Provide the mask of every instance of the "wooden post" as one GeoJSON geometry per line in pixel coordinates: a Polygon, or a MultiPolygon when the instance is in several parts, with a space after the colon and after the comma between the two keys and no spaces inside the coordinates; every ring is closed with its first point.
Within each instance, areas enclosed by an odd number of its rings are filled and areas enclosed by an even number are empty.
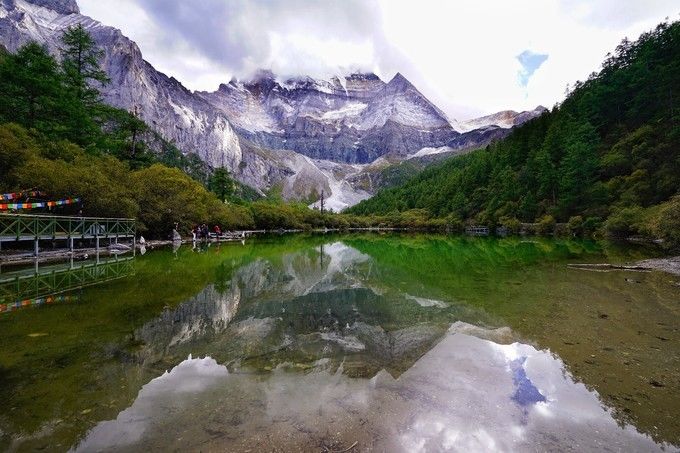
{"type": "Polygon", "coordinates": [[[133,257],[137,256],[136,255],[136,236],[133,236],[133,241],[132,245],[133,249],[133,257]]]}
{"type": "Polygon", "coordinates": [[[95,244],[96,252],[99,253],[100,246],[99,237],[97,234],[95,237],[95,244]]]}
{"type": "Polygon", "coordinates": [[[69,242],[69,249],[71,253],[72,255],[74,251],[74,239],[71,235],[68,240],[69,242]]]}
{"type": "Polygon", "coordinates": [[[34,241],[34,255],[37,259],[39,252],[39,240],[37,236],[34,241]]]}

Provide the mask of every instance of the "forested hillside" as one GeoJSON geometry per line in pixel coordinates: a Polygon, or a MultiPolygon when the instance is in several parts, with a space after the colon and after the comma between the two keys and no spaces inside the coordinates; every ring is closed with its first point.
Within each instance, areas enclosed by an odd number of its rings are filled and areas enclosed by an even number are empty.
{"type": "Polygon", "coordinates": [[[592,231],[603,225],[608,233],[618,236],[645,234],[664,237],[668,243],[679,243],[680,191],[680,22],[660,24],[655,30],[644,34],[635,42],[624,40],[604,62],[601,72],[591,74],[587,81],[576,83],[563,103],[549,112],[517,129],[506,139],[488,147],[428,169],[401,186],[383,191],[351,209],[351,213],[362,215],[383,215],[396,211],[425,209],[431,217],[462,220],[489,225],[503,224],[512,227],[522,222],[569,222],[574,232],[584,228],[592,231]]]}

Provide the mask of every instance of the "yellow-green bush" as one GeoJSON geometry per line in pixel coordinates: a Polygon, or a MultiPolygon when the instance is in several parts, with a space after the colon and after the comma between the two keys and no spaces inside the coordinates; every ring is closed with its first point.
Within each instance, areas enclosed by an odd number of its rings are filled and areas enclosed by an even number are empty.
{"type": "Polygon", "coordinates": [[[665,248],[676,251],[680,250],[680,195],[671,198],[668,202],[662,204],[659,210],[658,215],[654,221],[652,227],[657,237],[663,240],[663,244],[665,248]]]}
{"type": "Polygon", "coordinates": [[[553,216],[549,215],[544,215],[538,220],[536,228],[536,232],[540,235],[550,235],[554,234],[556,222],[553,216]]]}

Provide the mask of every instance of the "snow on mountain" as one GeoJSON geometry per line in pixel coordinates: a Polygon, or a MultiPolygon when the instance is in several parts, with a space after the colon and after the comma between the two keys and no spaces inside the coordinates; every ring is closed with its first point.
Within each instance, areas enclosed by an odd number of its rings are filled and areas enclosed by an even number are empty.
{"type": "Polygon", "coordinates": [[[333,121],[338,121],[357,118],[361,113],[364,110],[368,107],[368,104],[363,103],[359,102],[348,102],[348,103],[336,110],[332,110],[324,112],[321,117],[322,120],[333,121]]]}
{"type": "Polygon", "coordinates": [[[451,126],[445,115],[419,92],[409,81],[399,74],[387,83],[373,74],[353,74],[342,77],[335,76],[329,80],[318,80],[307,77],[279,80],[270,71],[262,71],[249,81],[233,81],[212,93],[203,92],[198,94],[226,114],[241,136],[257,144],[268,148],[293,150],[314,159],[329,160],[348,163],[368,163],[385,154],[406,156],[426,146],[444,146],[459,135],[451,126]]]}
{"type": "Polygon", "coordinates": [[[457,151],[481,147],[505,135],[504,129],[534,117],[543,111],[521,112],[504,112],[464,123],[452,121],[411,84],[404,76],[398,73],[387,83],[374,74],[355,74],[323,80],[302,77],[280,80],[270,71],[261,71],[248,81],[232,81],[213,93],[203,92],[197,94],[227,116],[240,137],[262,147],[277,150],[291,150],[317,160],[327,160],[352,164],[367,164],[383,156],[405,160],[424,149],[440,149],[445,146],[457,151]]]}
{"type": "Polygon", "coordinates": [[[249,142],[244,142],[244,165],[235,170],[234,177],[256,188],[258,183],[267,188],[277,187],[285,199],[308,200],[317,200],[309,205],[318,208],[322,191],[326,199],[325,208],[338,212],[363,200],[369,198],[371,194],[359,186],[350,182],[353,177],[362,173],[368,165],[354,165],[323,160],[312,159],[306,156],[287,150],[272,150],[254,145],[249,142]]]}
{"type": "Polygon", "coordinates": [[[497,113],[466,121],[456,123],[456,129],[461,132],[467,132],[491,126],[496,126],[507,129],[520,125],[544,113],[547,109],[542,106],[538,106],[534,110],[528,111],[518,112],[511,110],[502,111],[497,113]]]}
{"type": "Polygon", "coordinates": [[[417,152],[409,156],[408,155],[408,159],[416,158],[438,154],[440,154],[454,151],[454,149],[448,146],[442,146],[444,147],[433,148],[429,147],[423,148],[417,152]]]}
{"type": "Polygon", "coordinates": [[[363,116],[362,129],[367,129],[383,126],[388,120],[399,124],[424,129],[442,128],[453,130],[445,114],[420,93],[408,80],[398,72],[377,96],[376,102],[372,103],[363,116]]]}
{"type": "MultiPolygon", "coordinates": [[[[370,193],[364,190],[353,186],[350,182],[351,178],[361,173],[366,165],[349,165],[328,161],[316,161],[315,164],[320,171],[326,176],[330,191],[325,193],[324,205],[326,209],[335,212],[339,212],[346,208],[354,205],[370,197],[370,193]]],[[[320,199],[309,206],[320,209],[320,199]]]]}
{"type": "MultiPolygon", "coordinates": [[[[56,12],[60,14],[79,14],[80,12],[79,8],[77,4],[76,0],[32,0],[32,3],[38,6],[41,6],[45,8],[56,12]]],[[[9,0],[8,3],[13,3],[13,0],[9,0]]]]}
{"type": "Polygon", "coordinates": [[[259,102],[257,96],[252,93],[245,88],[237,85],[233,80],[227,85],[222,84],[216,92],[212,94],[214,101],[210,103],[228,117],[233,125],[239,128],[253,132],[284,132],[279,127],[277,119],[267,110],[263,104],[259,102]]]}

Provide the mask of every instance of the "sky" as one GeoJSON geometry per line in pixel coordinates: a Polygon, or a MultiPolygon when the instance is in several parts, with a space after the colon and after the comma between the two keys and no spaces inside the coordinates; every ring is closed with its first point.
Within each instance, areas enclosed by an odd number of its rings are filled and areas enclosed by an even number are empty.
{"type": "Polygon", "coordinates": [[[146,60],[159,70],[176,78],[191,90],[212,91],[233,78],[247,80],[259,69],[270,69],[282,79],[304,75],[323,78],[359,71],[372,71],[387,81],[399,71],[452,119],[462,120],[507,109],[528,110],[540,105],[550,107],[562,101],[568,86],[598,70],[606,55],[625,37],[633,40],[665,19],[680,20],[680,5],[674,0],[301,0],[77,0],[82,13],[117,28],[138,44],[146,60]]]}

